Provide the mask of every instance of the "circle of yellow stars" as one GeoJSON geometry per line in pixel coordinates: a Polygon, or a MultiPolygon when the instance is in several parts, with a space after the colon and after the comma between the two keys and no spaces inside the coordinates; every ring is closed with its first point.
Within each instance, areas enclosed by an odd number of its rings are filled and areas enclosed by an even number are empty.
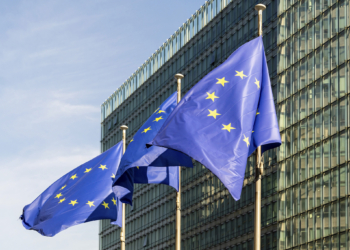
{"type": "MultiPolygon", "coordinates": [[[[65,200],[66,202],[66,198],[62,197],[63,195],[62,193],[58,193],[54,198],[55,198],[59,200],[58,202],[59,204],[64,202],[65,200]]],[[[69,201],[68,205],[72,205],[73,207],[79,203],[77,199],[73,200],[70,200],[70,203],[69,201]]],[[[100,205],[104,207],[106,209],[110,209],[109,207],[109,203],[105,201],[103,201],[100,205]]],[[[86,205],[88,205],[91,209],[91,207],[95,207],[94,201],[87,201],[86,205]]],[[[100,167],[99,167],[103,172],[103,170],[108,169],[105,165],[100,164],[100,167]]],[[[78,178],[77,174],[75,174],[68,178],[74,180],[78,178]]],[[[88,173],[93,170],[91,169],[93,168],[85,168],[85,169],[84,173],[88,173]]],[[[117,200],[113,197],[111,201],[115,206],[117,201],[117,200]]],[[[62,190],[67,187],[67,185],[64,185],[58,190],[62,190]]],[[[115,175],[113,172],[111,178],[115,179],[115,175]]]]}
{"type": "MultiPolygon", "coordinates": [[[[209,117],[213,117],[214,119],[218,118],[216,117],[222,115],[218,113],[217,109],[212,110],[208,109],[209,113],[207,116],[209,117]]],[[[206,99],[208,99],[212,101],[213,102],[215,102],[215,99],[219,98],[219,97],[215,95],[215,91],[211,93],[207,92],[206,91],[207,96],[206,99]]],[[[230,82],[226,80],[224,76],[223,78],[216,78],[217,80],[216,84],[220,84],[224,87],[226,86],[224,85],[230,82]]],[[[230,132],[236,128],[232,127],[231,123],[228,124],[222,124],[223,127],[222,130],[226,130],[226,131],[230,132]]],[[[241,77],[239,78],[243,79],[248,76],[246,75],[245,75],[243,71],[235,71],[236,73],[235,77],[236,76],[241,77]]],[[[249,138],[244,135],[243,134],[244,138],[243,140],[247,145],[248,148],[250,144],[249,138]]],[[[254,83],[257,87],[257,89],[260,89],[260,83],[255,77],[255,81],[254,83]]],[[[257,111],[256,114],[257,115],[261,114],[257,111]]],[[[253,130],[252,133],[254,132],[253,130]]]]}

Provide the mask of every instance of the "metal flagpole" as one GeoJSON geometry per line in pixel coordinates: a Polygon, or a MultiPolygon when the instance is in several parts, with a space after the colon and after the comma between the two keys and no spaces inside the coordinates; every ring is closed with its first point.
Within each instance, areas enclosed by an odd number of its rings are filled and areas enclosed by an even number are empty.
{"type": "MultiPolygon", "coordinates": [[[[256,182],[255,199],[255,206],[254,227],[254,250],[260,250],[261,242],[261,176],[263,172],[263,164],[261,161],[261,146],[259,146],[256,151],[256,165],[255,178],[256,182]]],[[[262,13],[266,8],[266,6],[262,4],[258,4],[254,7],[258,12],[258,36],[262,36],[262,13]]]]}
{"type": "MultiPolygon", "coordinates": [[[[122,203],[122,225],[120,235],[121,246],[121,250],[125,250],[125,205],[126,204],[122,203]]],[[[125,125],[123,125],[119,128],[121,129],[123,133],[122,137],[123,143],[123,154],[125,153],[126,147],[126,130],[129,128],[125,125]]]]}
{"type": "MultiPolygon", "coordinates": [[[[175,250],[181,250],[181,167],[179,167],[179,189],[176,196],[176,245],[175,250]]],[[[179,103],[181,99],[181,80],[184,76],[183,75],[178,73],[178,74],[174,75],[177,80],[177,103],[179,103]]]]}

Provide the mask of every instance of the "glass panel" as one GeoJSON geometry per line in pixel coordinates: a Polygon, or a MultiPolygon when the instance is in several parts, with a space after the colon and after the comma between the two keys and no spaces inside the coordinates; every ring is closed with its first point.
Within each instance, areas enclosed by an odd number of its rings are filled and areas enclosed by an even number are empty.
{"type": "Polygon", "coordinates": [[[314,183],[313,179],[310,179],[308,182],[308,205],[309,209],[312,209],[314,206],[314,192],[315,190],[313,185],[314,183]]]}
{"type": "Polygon", "coordinates": [[[331,69],[334,69],[338,64],[338,51],[337,44],[338,46],[338,41],[337,37],[336,37],[332,39],[331,48],[331,69]]]}
{"type": "Polygon", "coordinates": [[[318,112],[317,114],[316,112],[315,119],[315,141],[316,143],[320,141],[322,138],[322,112],[318,112]]]}
{"type": "Polygon", "coordinates": [[[340,233],[340,242],[339,246],[340,248],[338,249],[342,250],[346,250],[347,249],[346,244],[346,237],[347,239],[346,235],[347,237],[346,233],[342,233],[341,235],[340,233]]]}
{"type": "Polygon", "coordinates": [[[292,223],[291,219],[290,219],[286,221],[286,248],[288,248],[292,246],[292,223]]]}
{"type": "Polygon", "coordinates": [[[307,168],[306,170],[307,164],[307,151],[303,151],[302,153],[301,151],[300,158],[300,181],[302,181],[306,179],[307,177],[307,168]]]}
{"type": "Polygon", "coordinates": [[[347,99],[341,99],[339,103],[339,129],[340,131],[346,128],[347,124],[347,109],[346,111],[347,105],[347,99]]]}
{"type": "Polygon", "coordinates": [[[319,47],[322,43],[322,33],[321,35],[322,27],[322,23],[320,18],[317,18],[315,22],[314,28],[315,42],[315,48],[319,47]]]}
{"type": "Polygon", "coordinates": [[[299,237],[300,239],[299,230],[299,217],[294,217],[293,220],[293,246],[295,246],[299,244],[299,237]]]}
{"type": "Polygon", "coordinates": [[[323,203],[328,203],[330,200],[330,172],[325,172],[327,173],[323,174],[323,203]]]}
{"type": "Polygon", "coordinates": [[[302,244],[306,242],[307,242],[307,234],[308,236],[307,229],[307,214],[305,213],[300,216],[300,243],[302,244]]]}
{"type": "Polygon", "coordinates": [[[330,43],[326,43],[323,47],[323,72],[322,70],[323,74],[324,74],[328,73],[330,69],[331,53],[330,43]]]}
{"type": "Polygon", "coordinates": [[[338,87],[338,79],[337,72],[336,70],[332,72],[331,83],[331,102],[335,101],[339,96],[338,87]]]}
{"type": "Polygon", "coordinates": [[[328,40],[329,39],[331,34],[330,27],[330,11],[328,11],[323,14],[323,36],[324,42],[328,40]]]}
{"type": "Polygon", "coordinates": [[[302,150],[306,148],[307,146],[307,138],[306,140],[307,134],[307,121],[306,119],[302,121],[301,120],[299,133],[300,139],[300,143],[299,141],[300,149],[302,150]]]}
{"type": "Polygon", "coordinates": [[[309,146],[314,144],[314,130],[315,132],[314,120],[313,115],[308,118],[308,139],[309,143],[308,144],[309,146]]]}
{"type": "Polygon", "coordinates": [[[307,61],[308,60],[304,59],[300,62],[299,73],[299,80],[300,88],[302,88],[306,86],[307,74],[306,76],[307,72],[307,61]]]}
{"type": "Polygon", "coordinates": [[[291,216],[292,212],[292,190],[290,187],[287,191],[286,189],[286,216],[287,218],[291,216]]]}
{"type": "Polygon", "coordinates": [[[317,174],[321,173],[322,169],[322,149],[321,144],[317,144],[319,145],[316,145],[315,150],[315,174],[317,174]]]}
{"type": "MultiPolygon", "coordinates": [[[[322,237],[322,232],[321,221],[322,223],[321,216],[321,208],[317,208],[315,211],[315,228],[316,236],[315,234],[316,239],[320,239],[318,238],[322,237]]],[[[317,248],[315,249],[319,249],[321,248],[317,248]]]]}
{"type": "Polygon", "coordinates": [[[298,131],[298,125],[294,125],[296,126],[293,126],[292,133],[293,131],[293,153],[297,153],[299,149],[298,144],[298,140],[299,136],[298,131]]]}
{"type": "Polygon", "coordinates": [[[307,66],[308,74],[308,80],[307,84],[310,84],[314,79],[315,68],[314,65],[314,58],[313,53],[308,56],[308,63],[307,61],[308,67],[307,66]]]}
{"type": "Polygon", "coordinates": [[[314,175],[314,149],[312,148],[310,148],[308,152],[308,163],[307,161],[308,169],[308,176],[311,177],[314,175]]]}
{"type": "Polygon", "coordinates": [[[291,160],[290,158],[286,160],[286,173],[285,171],[286,179],[286,187],[289,187],[292,183],[292,167],[291,160]]]}
{"type": "Polygon", "coordinates": [[[322,50],[320,49],[318,49],[315,54],[315,79],[319,79],[317,78],[321,77],[322,71],[322,50]]]}
{"type": "Polygon", "coordinates": [[[307,210],[307,182],[305,182],[300,184],[300,212],[303,212],[307,210]]]}
{"type": "Polygon", "coordinates": [[[299,211],[299,188],[298,186],[294,186],[293,189],[293,202],[292,200],[293,208],[293,215],[297,214],[299,211]]]}
{"type": "Polygon", "coordinates": [[[308,240],[310,241],[314,240],[314,220],[313,211],[310,211],[308,214],[308,240]]]}
{"type": "Polygon", "coordinates": [[[308,88],[308,114],[312,114],[314,111],[314,96],[313,85],[310,85],[308,88]]]}
{"type": "Polygon", "coordinates": [[[336,202],[332,203],[331,207],[332,213],[332,220],[331,218],[332,225],[332,229],[331,233],[333,234],[338,233],[339,229],[339,225],[338,210],[338,204],[339,203],[336,202]]]}
{"type": "Polygon", "coordinates": [[[315,205],[316,207],[320,205],[321,205],[322,192],[321,185],[321,180],[322,182],[321,176],[317,176],[315,179],[315,191],[316,189],[315,196],[315,205]]]}
{"type": "Polygon", "coordinates": [[[332,194],[331,200],[334,200],[338,198],[340,196],[338,195],[339,185],[338,187],[339,183],[338,168],[332,170],[331,187],[331,196],[332,194]]]}
{"type": "Polygon", "coordinates": [[[299,119],[299,107],[298,109],[299,104],[298,93],[297,94],[293,96],[293,111],[292,109],[293,115],[293,123],[297,122],[299,119]]]}
{"type": "Polygon", "coordinates": [[[306,48],[306,44],[307,38],[306,40],[307,34],[306,29],[304,29],[300,32],[299,41],[299,58],[303,58],[305,56],[306,48]]]}
{"type": "Polygon", "coordinates": [[[331,142],[331,166],[333,167],[338,165],[339,163],[339,156],[338,151],[339,153],[338,146],[338,136],[336,135],[337,136],[333,136],[331,142]]]}
{"type": "Polygon", "coordinates": [[[298,182],[299,178],[299,156],[297,155],[296,154],[293,158],[292,164],[293,180],[293,184],[296,184],[298,182]]]}
{"type": "Polygon", "coordinates": [[[324,116],[323,114],[324,119],[323,138],[325,138],[329,137],[331,133],[330,132],[330,115],[331,117],[330,110],[330,106],[329,106],[324,109],[324,116]]]}
{"type": "Polygon", "coordinates": [[[344,199],[342,199],[339,204],[339,217],[340,227],[340,231],[342,231],[346,229],[347,228],[346,225],[346,200],[344,199]]]}
{"type": "Polygon", "coordinates": [[[330,233],[330,205],[325,205],[323,208],[323,237],[328,236],[330,233]]]}
{"type": "Polygon", "coordinates": [[[339,182],[340,190],[339,188],[339,193],[340,197],[342,197],[346,195],[346,176],[347,178],[346,171],[346,165],[341,165],[343,166],[340,166],[339,182]]]}

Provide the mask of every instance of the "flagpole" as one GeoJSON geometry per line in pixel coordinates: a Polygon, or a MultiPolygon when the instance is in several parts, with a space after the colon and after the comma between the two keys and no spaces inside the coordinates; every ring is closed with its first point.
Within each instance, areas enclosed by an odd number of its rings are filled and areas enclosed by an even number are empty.
{"type": "MultiPolygon", "coordinates": [[[[260,250],[261,242],[261,176],[263,172],[263,162],[261,162],[261,146],[258,146],[256,152],[256,163],[255,178],[256,182],[255,199],[255,206],[254,227],[254,250],[260,250]]],[[[262,36],[263,32],[262,31],[262,13],[266,8],[266,6],[262,4],[257,4],[254,9],[258,11],[258,36],[262,36]]]]}
{"type": "MultiPolygon", "coordinates": [[[[121,250],[125,250],[125,203],[122,203],[122,225],[120,233],[121,249],[121,250]]],[[[119,128],[122,130],[123,136],[122,134],[123,146],[123,154],[125,153],[126,147],[126,130],[129,128],[125,125],[123,125],[119,128]]]]}
{"type": "MultiPolygon", "coordinates": [[[[179,189],[176,196],[176,245],[175,250],[181,250],[181,167],[179,167],[179,189]]],[[[178,73],[178,74],[174,75],[177,80],[177,103],[179,103],[181,99],[181,79],[185,77],[183,75],[178,73]]]]}

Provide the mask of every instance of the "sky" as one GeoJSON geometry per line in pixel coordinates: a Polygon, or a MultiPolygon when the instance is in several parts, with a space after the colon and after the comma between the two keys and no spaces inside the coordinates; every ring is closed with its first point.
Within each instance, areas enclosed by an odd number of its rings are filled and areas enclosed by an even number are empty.
{"type": "Polygon", "coordinates": [[[26,249],[44,250],[66,249],[98,249],[98,222],[91,222],[70,228],[51,238],[42,236],[36,232],[25,230],[19,218],[24,206],[30,203],[53,182],[69,171],[98,155],[100,151],[100,108],[102,103],[190,17],[203,4],[205,0],[179,0],[175,1],[153,0],[83,0],[39,0],[35,1],[1,0],[0,5],[0,189],[0,243],[1,249],[21,250],[26,249]]]}

